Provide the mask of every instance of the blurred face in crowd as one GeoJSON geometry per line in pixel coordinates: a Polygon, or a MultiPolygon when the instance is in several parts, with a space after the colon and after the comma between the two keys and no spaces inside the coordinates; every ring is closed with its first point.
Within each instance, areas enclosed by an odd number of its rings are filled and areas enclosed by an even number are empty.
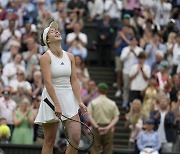
{"type": "Polygon", "coordinates": [[[174,75],[173,78],[174,86],[179,86],[180,84],[180,79],[178,75],[174,75]]]}
{"type": "Polygon", "coordinates": [[[6,119],[2,118],[1,120],[0,118],[0,126],[3,125],[7,125],[7,123],[6,119]]]}
{"type": "Polygon", "coordinates": [[[150,124],[146,123],[146,130],[149,132],[153,130],[154,126],[154,124],[150,124]]]}
{"type": "Polygon", "coordinates": [[[22,100],[20,104],[20,108],[23,110],[27,110],[27,108],[28,108],[30,104],[29,100],[25,98],[25,99],[22,100]]]}
{"type": "Polygon", "coordinates": [[[169,104],[169,102],[167,98],[163,97],[159,99],[159,104],[161,109],[163,110],[167,109],[167,108],[169,104]]]}
{"type": "Polygon", "coordinates": [[[89,90],[93,90],[96,89],[96,85],[95,81],[91,80],[88,82],[89,90]]]}
{"type": "Polygon", "coordinates": [[[17,64],[21,64],[22,56],[21,54],[16,54],[14,59],[14,63],[17,64]]]}
{"type": "Polygon", "coordinates": [[[23,95],[25,93],[24,88],[23,86],[18,86],[17,91],[18,93],[23,95]]]}
{"type": "Polygon", "coordinates": [[[10,50],[12,55],[16,55],[18,52],[20,48],[20,47],[15,45],[11,45],[10,50]]]}
{"type": "Polygon", "coordinates": [[[9,20],[9,27],[10,29],[14,29],[15,24],[15,20],[9,20]]]}
{"type": "Polygon", "coordinates": [[[75,33],[79,33],[81,31],[81,27],[79,23],[76,23],[74,26],[74,31],[75,33]]]}
{"type": "Polygon", "coordinates": [[[105,22],[109,22],[110,20],[110,19],[109,15],[105,13],[103,17],[103,19],[105,22]]]}
{"type": "Polygon", "coordinates": [[[25,41],[27,42],[27,47],[30,52],[34,47],[35,43],[35,42],[34,38],[29,38],[25,41]]]}
{"type": "Polygon", "coordinates": [[[145,61],[145,58],[139,58],[138,61],[140,65],[143,65],[145,61]]]}
{"type": "Polygon", "coordinates": [[[141,101],[136,99],[133,101],[133,102],[131,107],[133,112],[135,112],[140,111],[141,107],[141,101]]]}
{"type": "Polygon", "coordinates": [[[31,30],[31,24],[30,23],[26,23],[25,26],[26,31],[28,34],[31,30]]]}
{"type": "Polygon", "coordinates": [[[40,71],[35,71],[33,77],[33,79],[35,83],[37,82],[40,83],[38,82],[42,80],[42,75],[40,71]]]}
{"type": "Polygon", "coordinates": [[[153,86],[157,86],[157,79],[154,77],[153,77],[149,79],[149,85],[153,86]]]}
{"type": "Polygon", "coordinates": [[[138,43],[136,38],[134,37],[133,37],[130,43],[130,45],[134,47],[137,46],[138,43]]]}
{"type": "Polygon", "coordinates": [[[5,100],[9,100],[10,96],[10,91],[11,93],[10,88],[11,87],[5,87],[3,90],[3,92],[5,100]]]}
{"type": "Polygon", "coordinates": [[[80,66],[82,62],[82,60],[80,56],[75,56],[75,64],[76,66],[80,66]]]}
{"type": "Polygon", "coordinates": [[[17,76],[18,81],[24,81],[25,77],[25,75],[23,71],[22,70],[18,70],[17,75],[17,76]]]}
{"type": "Polygon", "coordinates": [[[60,13],[64,12],[65,8],[65,3],[63,2],[59,2],[58,5],[58,10],[60,13]]]}
{"type": "Polygon", "coordinates": [[[159,43],[160,43],[160,36],[159,38],[158,34],[154,34],[154,42],[159,43]]]}
{"type": "Polygon", "coordinates": [[[123,26],[122,29],[122,31],[125,35],[128,34],[129,27],[127,26],[123,26]]]}

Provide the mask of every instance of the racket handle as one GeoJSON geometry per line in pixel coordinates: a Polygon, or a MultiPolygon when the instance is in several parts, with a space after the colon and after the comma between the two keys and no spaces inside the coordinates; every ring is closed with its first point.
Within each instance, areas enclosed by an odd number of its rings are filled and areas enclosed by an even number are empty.
{"type": "Polygon", "coordinates": [[[46,102],[53,111],[55,111],[55,108],[53,104],[46,98],[45,97],[44,102],[46,102]]]}

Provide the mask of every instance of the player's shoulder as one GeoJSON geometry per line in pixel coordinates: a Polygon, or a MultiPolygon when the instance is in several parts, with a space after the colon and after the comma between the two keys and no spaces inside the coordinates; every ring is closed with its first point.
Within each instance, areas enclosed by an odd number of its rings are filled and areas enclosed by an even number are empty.
{"type": "Polygon", "coordinates": [[[47,51],[45,52],[41,55],[40,62],[49,61],[50,61],[50,56],[48,52],[47,51]]]}
{"type": "Polygon", "coordinates": [[[69,58],[72,60],[74,59],[74,55],[72,53],[66,52],[69,58]]]}

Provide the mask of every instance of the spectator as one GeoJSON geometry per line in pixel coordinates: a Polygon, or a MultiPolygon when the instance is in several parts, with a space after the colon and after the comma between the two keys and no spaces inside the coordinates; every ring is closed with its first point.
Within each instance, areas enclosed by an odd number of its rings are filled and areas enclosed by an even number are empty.
{"type": "Polygon", "coordinates": [[[172,32],[170,34],[169,32],[167,43],[166,41],[167,51],[167,60],[170,66],[171,68],[173,64],[172,64],[173,50],[174,46],[176,43],[176,33],[172,32]]]}
{"type": "Polygon", "coordinates": [[[120,18],[121,20],[121,15],[123,7],[122,0],[105,0],[104,8],[105,12],[107,12],[109,14],[111,21],[116,23],[119,22],[120,18]]]}
{"type": "Polygon", "coordinates": [[[158,66],[157,68],[158,70],[155,75],[157,77],[158,81],[158,85],[160,89],[160,90],[164,90],[167,83],[168,84],[170,81],[171,83],[171,78],[170,74],[168,70],[168,65],[167,61],[161,61],[161,62],[158,66]]]}
{"type": "Polygon", "coordinates": [[[8,28],[4,29],[1,35],[1,42],[3,45],[3,51],[8,51],[10,48],[10,43],[12,40],[16,40],[20,41],[21,39],[21,32],[15,28],[15,21],[14,19],[10,19],[9,21],[8,19],[8,28]]]}
{"type": "Polygon", "coordinates": [[[137,38],[133,36],[130,41],[130,42],[129,46],[128,46],[124,48],[123,49],[121,55],[121,57],[120,57],[123,63],[123,102],[122,106],[125,107],[129,106],[128,105],[129,97],[129,71],[134,63],[136,60],[137,62],[137,56],[140,55],[138,54],[144,50],[138,46],[138,42],[137,38]]]}
{"type": "Polygon", "coordinates": [[[137,141],[137,145],[138,149],[140,152],[140,154],[150,154],[148,153],[155,154],[159,154],[159,152],[157,151],[159,151],[161,147],[161,143],[159,135],[156,131],[152,130],[154,129],[154,125],[155,121],[152,119],[148,119],[146,122],[146,130],[141,132],[138,137],[137,141]]]}
{"type": "Polygon", "coordinates": [[[145,64],[144,64],[146,57],[145,53],[144,52],[140,52],[138,56],[137,55],[138,59],[138,64],[134,64],[131,68],[130,70],[129,77],[131,83],[130,84],[130,96],[129,100],[130,104],[134,99],[140,99],[142,102],[143,100],[142,92],[147,88],[148,82],[149,77],[150,79],[151,70],[149,66],[145,64]],[[140,85],[138,84],[141,83],[140,85]]]}
{"type": "Polygon", "coordinates": [[[130,42],[129,37],[129,29],[130,29],[128,25],[123,25],[122,28],[122,30],[118,30],[115,39],[114,47],[116,48],[115,59],[115,64],[116,76],[117,90],[115,94],[116,97],[119,97],[121,94],[122,78],[122,69],[123,67],[122,62],[120,58],[123,48],[129,45],[130,42]]]}
{"type": "Polygon", "coordinates": [[[98,31],[97,36],[98,34],[98,38],[99,50],[98,48],[99,56],[99,65],[101,66],[105,66],[110,67],[111,65],[111,56],[112,52],[111,54],[112,44],[114,42],[112,42],[114,30],[112,27],[112,23],[110,22],[110,18],[108,14],[106,13],[104,13],[103,16],[103,20],[98,22],[98,31]]]}
{"type": "Polygon", "coordinates": [[[159,25],[163,27],[167,24],[170,17],[170,12],[172,8],[172,4],[167,0],[160,0],[156,2],[154,6],[155,15],[155,19],[158,24],[159,22],[159,25]]]}
{"type": "Polygon", "coordinates": [[[82,88],[82,84],[90,79],[90,74],[89,76],[88,68],[86,67],[84,62],[82,58],[80,57],[82,56],[77,56],[79,55],[75,56],[75,58],[76,72],[77,76],[80,82],[80,88],[82,88]]]}
{"type": "Polygon", "coordinates": [[[82,17],[84,15],[85,11],[85,5],[83,1],[81,0],[70,0],[67,5],[67,7],[69,10],[67,11],[71,11],[75,13],[80,17],[82,17]]]}
{"type": "Polygon", "coordinates": [[[103,152],[106,153],[112,153],[113,133],[113,129],[119,119],[119,115],[120,113],[117,106],[115,105],[117,104],[106,96],[108,89],[108,87],[106,83],[99,83],[98,85],[98,89],[99,95],[96,99],[92,100],[92,101],[88,106],[88,110],[89,114],[88,114],[90,121],[91,122],[94,135],[94,143],[92,148],[91,151],[92,154],[98,154],[101,144],[103,147],[103,152]]]}
{"type": "Polygon", "coordinates": [[[43,87],[42,80],[42,75],[41,71],[35,71],[33,74],[33,82],[31,83],[32,91],[32,96],[38,97],[39,96],[42,94],[43,87]]]}
{"type": "Polygon", "coordinates": [[[15,110],[13,118],[14,124],[15,126],[14,131],[12,137],[12,143],[15,144],[31,144],[33,143],[33,139],[32,126],[34,123],[34,119],[33,115],[32,110],[30,107],[30,103],[28,99],[26,98],[22,100],[18,108],[15,110]]]}
{"type": "Polygon", "coordinates": [[[88,20],[89,22],[96,21],[102,19],[102,17],[104,9],[104,4],[102,0],[89,0],[87,3],[89,15],[88,16],[88,20]]]}
{"type": "MultiPolygon", "coordinates": [[[[33,134],[34,132],[33,139],[34,143],[38,145],[43,145],[44,137],[44,135],[42,125],[34,124],[33,127],[34,127],[33,131],[34,129],[33,134]]],[[[38,112],[39,107],[41,102],[41,96],[36,97],[35,95],[33,98],[32,96],[32,103],[33,109],[32,109],[34,117],[36,117],[38,112]]]]}
{"type": "Polygon", "coordinates": [[[126,120],[125,125],[125,129],[128,128],[130,129],[129,146],[135,145],[138,135],[141,130],[143,126],[144,116],[142,112],[142,104],[140,100],[136,99],[132,102],[130,109],[130,110],[125,116],[126,120]]]}
{"type": "Polygon", "coordinates": [[[157,79],[153,74],[149,79],[148,85],[147,87],[144,91],[143,107],[143,110],[142,108],[144,115],[145,113],[146,119],[149,119],[150,113],[155,107],[156,101],[156,97],[159,91],[158,87],[157,83],[158,85],[158,81],[157,79]]]}
{"type": "Polygon", "coordinates": [[[161,143],[162,145],[162,151],[165,152],[172,152],[173,144],[175,137],[174,132],[174,128],[175,117],[174,113],[170,110],[169,101],[169,100],[165,95],[161,95],[157,100],[159,105],[159,109],[157,110],[153,110],[150,115],[150,119],[151,118],[155,120],[155,126],[154,130],[157,130],[159,134],[161,143]]]}
{"type": "Polygon", "coordinates": [[[9,63],[13,62],[15,55],[18,53],[21,46],[19,42],[15,40],[12,40],[10,43],[10,50],[8,51],[3,52],[1,57],[1,61],[4,67],[7,63],[9,63]]]}
{"type": "Polygon", "coordinates": [[[174,146],[174,151],[180,151],[180,89],[177,93],[177,97],[176,106],[173,110],[173,111],[175,115],[175,119],[176,133],[176,140],[174,146]]]}
{"type": "Polygon", "coordinates": [[[25,73],[25,69],[22,63],[22,55],[19,53],[17,53],[14,57],[14,58],[13,62],[9,63],[6,64],[3,69],[3,76],[5,79],[5,83],[6,87],[7,85],[11,85],[9,84],[14,80],[16,80],[17,71],[19,70],[23,70],[25,73]]]}
{"type": "Polygon", "coordinates": [[[13,80],[10,84],[9,87],[10,85],[13,94],[16,93],[17,93],[19,83],[22,83],[24,90],[26,96],[27,94],[27,97],[32,95],[32,89],[31,85],[27,80],[26,82],[25,73],[23,70],[18,70],[17,73],[17,79],[13,80]]]}
{"type": "Polygon", "coordinates": [[[146,63],[147,61],[147,63],[151,68],[152,70],[152,67],[155,63],[156,61],[155,56],[155,52],[156,54],[157,50],[161,50],[165,55],[167,51],[166,52],[166,48],[165,44],[163,44],[161,43],[161,39],[159,35],[156,33],[153,34],[153,39],[151,43],[146,46],[145,50],[147,58],[146,63]]]}
{"type": "Polygon", "coordinates": [[[152,32],[147,29],[144,29],[143,32],[142,37],[140,39],[140,47],[144,49],[146,48],[146,46],[152,42],[152,32]]]}
{"type": "Polygon", "coordinates": [[[74,27],[76,23],[79,23],[80,24],[80,28],[82,29],[84,25],[84,23],[82,19],[82,18],[79,17],[76,13],[72,12],[68,12],[68,14],[65,24],[65,32],[67,36],[68,34],[74,32],[73,29],[74,31],[74,27]]]}
{"type": "Polygon", "coordinates": [[[179,53],[180,47],[180,33],[178,33],[176,37],[176,43],[173,48],[172,53],[172,66],[173,64],[172,75],[173,75],[177,73],[177,69],[179,65],[180,67],[180,51],[179,53]]]}
{"type": "Polygon", "coordinates": [[[79,55],[85,60],[87,56],[87,51],[86,47],[87,43],[87,36],[86,34],[81,32],[81,27],[80,23],[76,23],[74,26],[74,32],[68,34],[67,37],[67,44],[69,47],[68,52],[70,52],[74,54],[75,55],[79,55]]]}
{"type": "MultiPolygon", "coordinates": [[[[87,107],[91,101],[98,97],[99,94],[98,93],[96,82],[93,80],[89,80],[88,83],[88,89],[83,93],[81,97],[82,97],[83,102],[87,107]]],[[[88,126],[90,123],[89,119],[87,115],[86,115],[82,117],[81,116],[82,121],[86,123],[88,126]]]]}
{"type": "Polygon", "coordinates": [[[19,82],[17,86],[17,92],[15,93],[11,96],[12,100],[14,100],[16,103],[18,107],[20,103],[24,98],[27,98],[26,91],[25,93],[25,88],[23,82],[19,82]]]}
{"type": "Polygon", "coordinates": [[[39,47],[37,43],[35,42],[34,38],[30,37],[32,38],[29,38],[26,40],[27,48],[28,51],[24,52],[23,54],[23,58],[26,64],[25,69],[26,67],[26,75],[28,79],[32,71],[34,65],[39,65],[40,54],[39,53],[39,47]]]}
{"type": "Polygon", "coordinates": [[[7,124],[10,128],[11,132],[11,136],[12,135],[14,127],[13,118],[13,112],[15,111],[16,107],[16,102],[15,102],[10,98],[11,90],[10,92],[10,87],[4,87],[3,90],[3,96],[4,97],[0,98],[0,118],[5,118],[7,122],[7,124]]]}

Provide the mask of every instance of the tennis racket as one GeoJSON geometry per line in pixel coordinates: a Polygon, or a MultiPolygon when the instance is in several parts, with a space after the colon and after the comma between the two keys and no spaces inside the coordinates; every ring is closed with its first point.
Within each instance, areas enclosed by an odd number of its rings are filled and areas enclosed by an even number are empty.
{"type": "MultiPolygon", "coordinates": [[[[58,117],[61,121],[63,125],[65,136],[69,144],[74,148],[79,151],[88,151],[91,147],[92,146],[94,141],[94,137],[92,132],[90,128],[84,123],[80,121],[75,120],[67,117],[63,115],[61,115],[67,119],[65,126],[61,118],[58,117]],[[77,130],[76,134],[72,134],[76,128],[80,128],[81,131],[77,130]]],[[[46,102],[53,111],[55,111],[55,107],[54,106],[46,97],[44,100],[44,102],[46,102]]]]}

